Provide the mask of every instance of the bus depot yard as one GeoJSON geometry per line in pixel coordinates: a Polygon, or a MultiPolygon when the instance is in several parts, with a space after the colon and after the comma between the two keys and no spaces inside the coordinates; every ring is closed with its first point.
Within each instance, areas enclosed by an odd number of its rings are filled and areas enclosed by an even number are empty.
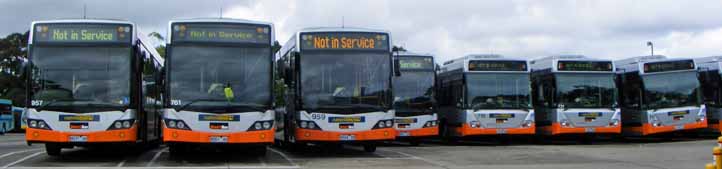
{"type": "Polygon", "coordinates": [[[387,142],[379,146],[377,151],[373,153],[364,152],[362,148],[354,146],[334,147],[311,146],[298,151],[290,151],[273,146],[268,148],[266,155],[249,155],[245,152],[236,152],[203,150],[189,154],[171,157],[165,145],[141,151],[133,151],[105,148],[78,148],[64,151],[62,156],[53,157],[46,154],[42,144],[26,145],[23,134],[10,133],[0,137],[0,168],[185,168],[352,168],[407,168],[411,169],[432,168],[491,168],[495,169],[520,168],[555,169],[570,168],[618,168],[641,169],[673,169],[700,168],[712,161],[711,148],[717,144],[713,137],[645,138],[631,138],[623,140],[606,138],[599,138],[590,144],[581,144],[574,140],[560,139],[542,143],[536,143],[527,138],[507,138],[508,143],[500,144],[492,139],[472,139],[462,140],[454,144],[449,144],[433,139],[427,139],[418,146],[410,146],[404,142],[387,142]]]}

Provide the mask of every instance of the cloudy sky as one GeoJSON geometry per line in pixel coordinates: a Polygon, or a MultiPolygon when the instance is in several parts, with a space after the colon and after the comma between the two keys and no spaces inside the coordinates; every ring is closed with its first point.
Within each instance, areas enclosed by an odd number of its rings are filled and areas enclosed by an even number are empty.
{"type": "Polygon", "coordinates": [[[332,26],[362,27],[390,30],[394,43],[413,51],[434,54],[442,61],[472,53],[491,53],[532,58],[540,56],[563,54],[578,54],[606,58],[622,58],[649,54],[649,48],[645,45],[648,40],[655,44],[655,54],[663,54],[672,57],[690,57],[722,55],[722,1],[716,0],[559,0],[552,1],[512,0],[449,0],[443,1],[421,0],[306,0],[300,1],[282,0],[167,0],[0,0],[0,36],[28,30],[31,21],[82,17],[84,3],[87,7],[87,18],[115,18],[133,21],[146,32],[157,31],[164,35],[168,21],[175,18],[219,17],[223,7],[223,17],[268,21],[275,23],[277,40],[283,44],[293,32],[305,27],[332,26]]]}

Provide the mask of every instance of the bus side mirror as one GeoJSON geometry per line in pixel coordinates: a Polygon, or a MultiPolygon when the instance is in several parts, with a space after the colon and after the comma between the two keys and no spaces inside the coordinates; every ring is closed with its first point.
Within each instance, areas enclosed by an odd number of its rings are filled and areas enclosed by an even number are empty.
{"type": "Polygon", "coordinates": [[[400,65],[399,61],[398,59],[394,59],[393,65],[394,73],[395,76],[401,76],[400,65]]]}

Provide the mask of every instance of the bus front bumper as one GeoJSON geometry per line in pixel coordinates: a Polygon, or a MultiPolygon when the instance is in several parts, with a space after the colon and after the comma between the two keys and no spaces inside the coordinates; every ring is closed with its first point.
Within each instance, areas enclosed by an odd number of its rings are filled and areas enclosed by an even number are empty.
{"type": "Polygon", "coordinates": [[[414,129],[409,129],[401,130],[397,129],[396,134],[397,137],[422,137],[437,136],[439,132],[438,126],[434,126],[436,127],[430,127],[414,129]]]}
{"type": "Polygon", "coordinates": [[[137,126],[134,126],[128,129],[120,129],[103,131],[85,132],[69,132],[49,130],[30,128],[26,128],[26,141],[29,143],[113,143],[128,142],[135,143],[137,138],[137,126]],[[87,138],[81,142],[71,142],[70,137],[72,136],[76,137],[79,136],[83,136],[87,138]]]}
{"type": "Polygon", "coordinates": [[[535,128],[533,122],[530,127],[521,128],[523,127],[515,128],[478,128],[470,127],[472,126],[468,123],[464,123],[461,127],[457,127],[456,131],[460,134],[459,136],[465,136],[488,135],[495,135],[499,134],[516,135],[535,134],[535,128]]]}
{"type": "Polygon", "coordinates": [[[346,141],[374,141],[391,140],[395,139],[396,135],[396,131],[394,128],[374,129],[366,131],[346,132],[340,132],[326,131],[306,129],[296,128],[296,141],[307,141],[311,142],[316,141],[323,142],[346,141]]]}
{"type": "Polygon", "coordinates": [[[254,144],[261,143],[274,144],[274,135],[275,127],[268,130],[252,131],[221,133],[202,132],[186,130],[174,129],[163,127],[163,142],[182,143],[203,143],[226,144],[254,144]],[[211,141],[213,137],[223,137],[228,138],[223,142],[213,142],[211,141]]]}
{"type": "Polygon", "coordinates": [[[658,126],[656,127],[649,123],[645,123],[641,126],[624,128],[626,130],[632,133],[636,133],[636,135],[642,135],[642,136],[654,134],[664,133],[678,131],[686,130],[690,130],[706,128],[708,127],[707,121],[706,120],[702,120],[702,121],[680,125],[672,126],[658,126]]]}
{"type": "Polygon", "coordinates": [[[545,126],[540,128],[543,132],[543,133],[552,135],[569,134],[617,134],[621,133],[622,129],[621,125],[611,126],[606,126],[584,127],[564,127],[559,123],[552,123],[552,125],[550,126],[545,126]]]}

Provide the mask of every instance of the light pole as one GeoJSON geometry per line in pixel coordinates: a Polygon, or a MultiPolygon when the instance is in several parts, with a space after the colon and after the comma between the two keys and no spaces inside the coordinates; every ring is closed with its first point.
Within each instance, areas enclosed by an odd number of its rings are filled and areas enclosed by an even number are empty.
{"type": "Polygon", "coordinates": [[[650,41],[647,42],[647,46],[651,47],[650,48],[651,54],[651,56],[654,56],[654,46],[652,42],[650,41]]]}

